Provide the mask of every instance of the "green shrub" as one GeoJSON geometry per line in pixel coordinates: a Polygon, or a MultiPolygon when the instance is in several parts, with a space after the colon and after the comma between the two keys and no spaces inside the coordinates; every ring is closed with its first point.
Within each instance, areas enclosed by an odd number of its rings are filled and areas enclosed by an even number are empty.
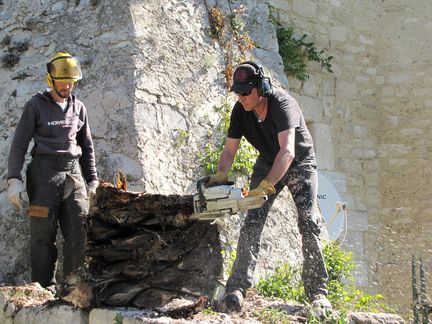
{"type": "MultiPolygon", "coordinates": [[[[206,174],[214,174],[217,170],[219,159],[224,147],[226,137],[230,121],[231,106],[228,100],[224,100],[220,106],[215,106],[214,109],[219,115],[219,121],[212,133],[209,135],[210,140],[204,147],[204,152],[198,155],[200,163],[206,174]]],[[[243,138],[240,143],[239,147],[231,168],[231,172],[240,173],[247,175],[251,174],[255,160],[258,155],[257,151],[243,138]]]]}
{"type": "Polygon", "coordinates": [[[356,288],[354,278],[352,273],[356,266],[352,259],[353,255],[352,252],[346,252],[340,249],[338,245],[335,241],[328,241],[323,247],[323,253],[329,277],[328,288],[328,298],[335,308],[341,310],[346,311],[350,310],[355,311],[380,312],[384,312],[395,313],[392,309],[383,302],[384,297],[380,294],[373,295],[367,294],[356,288]]]}
{"type": "MultiPolygon", "coordinates": [[[[323,245],[323,254],[329,277],[328,286],[328,298],[334,308],[341,313],[346,313],[350,311],[385,312],[394,313],[392,309],[383,302],[383,296],[379,294],[371,295],[365,293],[355,287],[354,280],[352,272],[355,268],[355,264],[352,260],[352,253],[343,251],[339,247],[335,241],[330,241],[323,245]]],[[[286,300],[293,300],[304,304],[308,302],[303,287],[303,283],[300,278],[301,267],[292,267],[286,263],[280,263],[276,268],[273,274],[263,279],[260,279],[256,286],[258,292],[262,295],[268,297],[277,297],[286,300]]]]}
{"type": "Polygon", "coordinates": [[[285,300],[293,300],[302,303],[306,303],[307,301],[302,283],[300,279],[300,267],[294,268],[286,263],[280,263],[275,269],[275,273],[264,279],[259,280],[256,286],[258,292],[262,295],[268,297],[274,297],[281,298],[285,300]]]}

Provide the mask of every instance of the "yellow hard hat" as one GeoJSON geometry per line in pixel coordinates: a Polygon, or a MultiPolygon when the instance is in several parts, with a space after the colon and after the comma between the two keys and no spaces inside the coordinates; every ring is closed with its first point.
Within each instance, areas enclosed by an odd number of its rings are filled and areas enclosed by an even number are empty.
{"type": "Polygon", "coordinates": [[[82,74],[80,65],[79,61],[70,54],[65,52],[57,52],[50,60],[47,64],[47,83],[50,88],[53,88],[53,80],[57,81],[70,82],[76,82],[82,79],[82,74]]]}

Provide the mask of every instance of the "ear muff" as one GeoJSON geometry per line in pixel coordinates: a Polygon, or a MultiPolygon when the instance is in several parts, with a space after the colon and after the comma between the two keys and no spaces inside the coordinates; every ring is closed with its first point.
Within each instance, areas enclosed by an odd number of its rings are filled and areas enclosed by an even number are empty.
{"type": "Polygon", "coordinates": [[[46,78],[47,83],[48,87],[52,89],[54,88],[53,81],[49,73],[47,73],[46,78]]]}
{"type": "Polygon", "coordinates": [[[271,81],[269,77],[265,76],[264,71],[262,66],[253,61],[246,61],[240,64],[248,64],[254,67],[255,68],[258,80],[258,87],[257,85],[259,95],[264,97],[268,96],[271,90],[272,90],[272,86],[271,81]]]}

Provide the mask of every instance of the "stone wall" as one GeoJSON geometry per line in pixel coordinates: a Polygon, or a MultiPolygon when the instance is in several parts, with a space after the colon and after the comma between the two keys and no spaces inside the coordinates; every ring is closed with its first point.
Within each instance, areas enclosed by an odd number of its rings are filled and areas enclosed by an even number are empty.
{"type": "Polygon", "coordinates": [[[427,1],[418,0],[408,3],[404,1],[347,1],[331,0],[327,1],[271,0],[276,15],[284,24],[292,26],[301,34],[307,33],[319,48],[326,49],[326,54],[335,56],[332,62],[333,74],[323,72],[313,65],[310,79],[302,87],[290,80],[291,90],[299,100],[315,132],[315,138],[320,171],[328,176],[348,205],[348,234],[343,244],[344,248],[353,251],[358,267],[356,276],[358,285],[370,293],[382,293],[390,304],[402,311],[409,312],[411,300],[411,254],[420,255],[429,267],[431,258],[430,239],[431,229],[429,199],[431,195],[429,158],[431,153],[431,103],[430,50],[432,25],[428,18],[432,12],[432,5],[427,1]]]}
{"type": "MultiPolygon", "coordinates": [[[[332,63],[334,74],[323,72],[313,63],[310,78],[303,86],[290,79],[290,89],[301,105],[314,136],[320,172],[331,180],[348,207],[348,234],[342,246],[354,252],[357,265],[357,284],[371,293],[382,293],[392,305],[402,310],[410,308],[410,262],[412,252],[422,256],[429,267],[431,257],[429,237],[432,228],[428,200],[430,196],[429,157],[431,153],[431,83],[429,57],[432,6],[426,0],[403,1],[355,0],[271,0],[274,15],[283,23],[311,36],[317,47],[334,56],[332,63]]],[[[46,60],[56,50],[67,50],[78,56],[83,66],[84,78],[76,92],[88,107],[95,141],[100,178],[111,180],[118,169],[126,171],[132,190],[169,193],[189,193],[194,191],[194,183],[202,174],[197,158],[218,118],[211,107],[220,104],[226,93],[223,77],[223,50],[209,37],[207,10],[217,2],[185,0],[124,2],[113,5],[95,0],[67,1],[5,0],[0,3],[0,58],[12,53],[20,58],[17,65],[0,67],[0,105],[2,126],[0,141],[0,174],[5,181],[7,155],[12,135],[24,103],[31,95],[45,87],[44,77],[46,60]]],[[[25,215],[9,208],[3,180],[0,186],[0,280],[10,282],[28,280],[27,220],[25,215]]],[[[248,27],[259,48],[254,52],[268,68],[275,85],[289,87],[283,74],[273,27],[269,22],[266,1],[245,1],[249,14],[248,27]]],[[[277,208],[291,217],[283,226],[287,240],[283,242],[274,239],[270,229],[281,221],[273,213],[264,239],[261,273],[275,265],[274,252],[293,262],[299,261],[298,236],[293,213],[282,202],[277,208]]],[[[241,219],[235,219],[235,227],[228,226],[227,243],[231,243],[241,219]]],[[[218,0],[217,5],[228,12],[240,4],[218,0]]]]}
{"type": "Polygon", "coordinates": [[[412,254],[422,257],[427,266],[427,270],[431,273],[431,261],[432,257],[431,242],[432,225],[431,220],[432,210],[429,204],[432,193],[430,160],[432,149],[432,130],[430,126],[432,122],[432,94],[430,90],[432,85],[431,47],[432,37],[431,33],[432,25],[428,18],[432,13],[432,4],[426,1],[415,1],[408,3],[398,0],[390,3],[384,1],[382,9],[383,13],[378,25],[379,37],[377,45],[379,55],[378,88],[382,130],[378,139],[378,153],[381,175],[380,195],[381,193],[381,210],[371,213],[370,221],[374,228],[368,237],[368,249],[371,261],[371,280],[385,286],[389,298],[402,301],[404,306],[409,307],[411,268],[410,260],[412,254]]]}
{"type": "MultiPolygon", "coordinates": [[[[12,284],[29,283],[28,222],[24,211],[12,210],[6,199],[5,183],[7,170],[7,156],[15,127],[21,114],[24,103],[36,92],[45,89],[45,65],[48,58],[58,50],[67,51],[78,57],[82,64],[84,78],[74,93],[87,105],[95,146],[99,177],[110,182],[119,169],[126,173],[130,190],[157,193],[189,194],[195,191],[195,182],[204,175],[197,157],[209,139],[207,135],[219,121],[219,116],[212,107],[221,105],[227,94],[224,76],[223,48],[209,37],[208,9],[217,3],[196,0],[140,1],[109,2],[94,0],[69,1],[41,0],[5,0],[0,5],[0,58],[20,58],[16,64],[3,64],[0,68],[0,106],[2,126],[0,141],[0,173],[2,178],[0,190],[0,280],[12,284]]],[[[281,260],[288,260],[293,263],[301,261],[300,243],[294,214],[289,203],[281,201],[276,205],[278,212],[271,214],[263,239],[262,257],[257,272],[257,278],[281,260]]],[[[251,0],[246,4],[250,9],[246,19],[255,39],[260,40],[260,48],[256,55],[271,68],[275,84],[287,85],[277,47],[274,29],[268,19],[268,10],[265,2],[251,0]]],[[[227,250],[234,248],[237,234],[243,214],[223,223],[227,250]]],[[[226,13],[238,7],[239,3],[217,1],[219,7],[226,13]]],[[[234,97],[228,95],[227,100],[233,102],[234,97]]],[[[288,192],[283,194],[289,200],[288,192]]]]}
{"type": "Polygon", "coordinates": [[[320,3],[313,1],[271,1],[276,16],[284,25],[294,27],[296,32],[309,35],[309,40],[313,41],[318,49],[325,49],[325,55],[332,55],[332,73],[321,71],[317,63],[309,65],[310,77],[303,86],[298,82],[290,80],[291,91],[298,99],[313,133],[316,147],[319,171],[327,177],[336,188],[342,200],[347,203],[348,233],[343,243],[343,247],[354,252],[357,265],[357,285],[364,287],[369,286],[368,273],[368,265],[363,238],[368,228],[368,218],[370,210],[379,208],[378,197],[379,174],[375,132],[379,123],[377,116],[377,96],[374,90],[377,74],[377,57],[375,51],[375,42],[373,38],[375,27],[373,19],[377,13],[371,8],[372,2],[368,2],[369,6],[351,1],[331,1],[320,3]],[[371,22],[362,22],[369,19],[371,22]]]}

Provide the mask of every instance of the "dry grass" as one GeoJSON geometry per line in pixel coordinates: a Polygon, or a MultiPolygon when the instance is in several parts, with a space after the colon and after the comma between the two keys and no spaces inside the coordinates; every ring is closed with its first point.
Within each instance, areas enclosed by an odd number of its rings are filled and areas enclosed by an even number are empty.
{"type": "Polygon", "coordinates": [[[13,304],[18,310],[24,307],[37,306],[46,303],[46,302],[55,300],[54,295],[49,291],[43,288],[37,283],[26,284],[28,285],[16,286],[6,286],[0,287],[0,299],[4,300],[8,303],[13,304]]]}

